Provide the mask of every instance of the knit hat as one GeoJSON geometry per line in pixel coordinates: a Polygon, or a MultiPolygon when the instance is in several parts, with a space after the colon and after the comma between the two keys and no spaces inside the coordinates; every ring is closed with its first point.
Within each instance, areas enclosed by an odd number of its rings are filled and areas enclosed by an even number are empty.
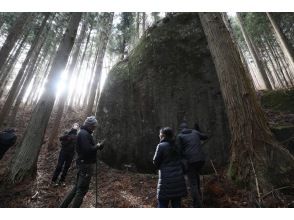
{"type": "Polygon", "coordinates": [[[84,125],[87,126],[96,126],[97,125],[97,121],[95,117],[96,116],[90,116],[89,118],[88,116],[84,122],[84,125]]]}
{"type": "Polygon", "coordinates": [[[179,128],[182,129],[188,128],[188,123],[185,121],[184,121],[180,124],[179,128]]]}

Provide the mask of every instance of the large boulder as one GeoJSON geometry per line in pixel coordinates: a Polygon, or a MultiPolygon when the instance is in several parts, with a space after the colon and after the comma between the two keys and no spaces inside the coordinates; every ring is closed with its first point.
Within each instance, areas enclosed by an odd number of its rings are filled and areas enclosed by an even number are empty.
{"type": "MultiPolygon", "coordinates": [[[[152,159],[158,142],[159,128],[165,126],[171,126],[177,133],[180,122],[184,119],[190,123],[191,128],[196,121],[202,130],[209,133],[210,139],[203,146],[217,169],[228,162],[229,130],[225,110],[215,69],[197,13],[178,13],[164,19],[148,30],[136,47],[126,59],[118,63],[109,73],[100,98],[97,111],[98,124],[97,139],[106,138],[108,143],[99,156],[106,163],[117,168],[123,168],[126,164],[130,164],[140,172],[150,172],[154,170],[152,159]]],[[[207,168],[211,168],[211,162],[209,161],[207,168]]]]}

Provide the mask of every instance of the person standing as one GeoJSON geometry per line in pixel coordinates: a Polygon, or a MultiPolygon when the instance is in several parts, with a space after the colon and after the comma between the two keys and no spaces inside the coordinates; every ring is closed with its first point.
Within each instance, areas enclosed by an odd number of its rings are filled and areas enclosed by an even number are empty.
{"type": "MultiPolygon", "coordinates": [[[[186,172],[190,186],[193,203],[193,207],[203,207],[201,196],[200,183],[200,172],[205,163],[206,157],[205,153],[203,152],[201,144],[201,140],[205,140],[209,137],[207,135],[198,131],[194,129],[189,129],[187,122],[182,122],[180,125],[180,131],[176,139],[176,143],[181,153],[183,158],[187,163],[187,170],[186,172]]],[[[193,127],[200,128],[196,123],[193,127]]]]}
{"type": "Polygon", "coordinates": [[[157,189],[158,208],[168,208],[170,201],[173,208],[181,208],[181,198],[187,195],[187,191],[181,161],[180,155],[175,145],[174,137],[172,129],[167,127],[161,129],[159,134],[160,142],[157,147],[153,160],[153,163],[159,171],[159,177],[157,189]]]}
{"type": "Polygon", "coordinates": [[[75,148],[77,140],[77,132],[79,127],[78,123],[75,123],[71,129],[70,131],[66,131],[63,136],[62,135],[59,139],[61,143],[61,149],[59,155],[58,162],[56,167],[51,181],[53,186],[57,186],[60,185],[65,186],[65,178],[70,167],[75,153],[75,148]],[[61,172],[62,170],[62,174],[58,183],[57,180],[61,172]]]}
{"type": "Polygon", "coordinates": [[[95,116],[89,116],[85,121],[78,134],[77,139],[77,146],[76,150],[78,155],[77,162],[78,172],[76,182],[73,188],[65,198],[59,207],[61,208],[65,208],[69,206],[72,201],[72,208],[77,208],[81,206],[84,197],[88,191],[91,180],[92,175],[93,175],[97,158],[96,157],[97,150],[103,150],[103,141],[96,145],[92,134],[96,128],[97,124],[97,120],[96,120],[95,116]]]}

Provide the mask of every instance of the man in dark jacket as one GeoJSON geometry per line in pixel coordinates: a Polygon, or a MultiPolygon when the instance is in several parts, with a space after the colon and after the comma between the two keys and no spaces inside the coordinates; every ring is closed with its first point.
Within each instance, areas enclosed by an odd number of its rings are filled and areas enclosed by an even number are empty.
{"type": "Polygon", "coordinates": [[[77,149],[76,149],[78,156],[77,163],[78,171],[76,183],[74,187],[71,191],[66,197],[60,206],[62,208],[68,207],[71,202],[73,201],[72,207],[77,208],[81,206],[84,197],[88,191],[91,179],[94,172],[96,160],[96,154],[98,149],[101,150],[103,149],[103,142],[96,145],[93,138],[92,134],[95,129],[97,125],[97,121],[94,116],[89,116],[85,121],[78,134],[77,141],[77,149]]]}
{"type": "Polygon", "coordinates": [[[52,178],[52,183],[54,186],[61,185],[65,186],[65,178],[70,167],[75,153],[75,148],[77,140],[77,133],[79,126],[76,122],[71,129],[70,131],[65,132],[65,134],[59,138],[61,143],[61,149],[59,155],[58,162],[52,178]],[[58,184],[57,181],[58,177],[61,172],[62,170],[62,173],[60,179],[58,184]]]}
{"type": "Polygon", "coordinates": [[[206,140],[208,137],[204,134],[194,129],[188,129],[188,124],[184,121],[180,126],[180,131],[176,139],[176,143],[181,153],[182,153],[182,157],[186,160],[187,164],[187,174],[190,185],[193,202],[193,207],[202,207],[202,202],[200,197],[201,193],[200,188],[200,171],[204,164],[206,159],[206,156],[202,149],[201,140],[206,140]]]}

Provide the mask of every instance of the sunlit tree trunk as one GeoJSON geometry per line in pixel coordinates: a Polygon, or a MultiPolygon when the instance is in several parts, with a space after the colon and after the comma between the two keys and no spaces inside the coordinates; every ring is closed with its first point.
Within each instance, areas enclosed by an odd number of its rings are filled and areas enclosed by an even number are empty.
{"type": "MultiPolygon", "coordinates": [[[[0,81],[0,88],[2,91],[3,86],[5,86],[8,79],[9,79],[11,70],[13,69],[13,67],[16,63],[21,53],[23,52],[25,43],[28,35],[26,35],[22,40],[18,47],[16,51],[13,55],[10,60],[7,64],[6,68],[2,68],[3,74],[0,81]]],[[[0,98],[2,94],[3,93],[1,93],[0,98]]]]}
{"type": "Polygon", "coordinates": [[[66,65],[75,40],[79,23],[81,19],[82,13],[71,13],[69,22],[66,31],[60,44],[57,53],[55,57],[47,79],[48,81],[46,85],[45,90],[33,111],[31,118],[25,133],[16,153],[14,160],[10,168],[10,178],[12,182],[19,182],[23,180],[27,177],[31,177],[35,175],[38,156],[40,151],[48,122],[54,105],[56,92],[56,84],[58,81],[60,74],[64,69],[66,65]]]}
{"type": "Polygon", "coordinates": [[[292,46],[288,41],[283,32],[279,26],[277,21],[273,13],[268,13],[268,12],[266,13],[273,27],[276,38],[282,50],[290,65],[293,72],[294,72],[294,50],[292,46]]]}
{"type": "MultiPolygon", "coordinates": [[[[60,96],[57,105],[57,111],[56,116],[53,122],[54,126],[54,129],[52,129],[49,137],[48,144],[48,150],[52,149],[54,144],[54,141],[58,135],[60,125],[64,110],[65,105],[68,95],[68,89],[69,91],[68,85],[60,96]]],[[[68,69],[68,76],[70,77],[74,74],[74,70],[76,65],[82,42],[84,39],[86,32],[87,24],[87,20],[85,20],[82,25],[80,34],[77,39],[75,44],[75,48],[72,57],[71,63],[68,69]]]]}
{"type": "Polygon", "coordinates": [[[105,54],[106,48],[111,31],[114,13],[103,13],[100,22],[101,20],[101,27],[99,32],[98,43],[98,50],[95,73],[94,76],[93,82],[91,87],[89,99],[86,112],[86,115],[92,115],[93,113],[93,107],[95,99],[96,91],[100,83],[100,80],[103,63],[103,59],[105,54]]]}
{"type": "Polygon", "coordinates": [[[241,30],[247,45],[248,45],[249,50],[251,55],[258,70],[262,77],[265,84],[266,89],[272,90],[272,88],[269,80],[264,69],[260,60],[253,47],[253,44],[250,38],[245,29],[241,15],[238,12],[237,15],[241,30]]]}
{"type": "MultiPolygon", "coordinates": [[[[33,13],[22,12],[19,16],[12,27],[9,29],[9,33],[0,51],[0,71],[3,67],[3,66],[15,44],[19,38],[20,38],[23,33],[25,26],[30,19],[32,18],[33,14],[33,13]]],[[[0,73],[1,75],[1,71],[0,73]]]]}
{"type": "Polygon", "coordinates": [[[0,128],[5,119],[6,119],[15,99],[18,92],[21,87],[21,83],[25,78],[25,70],[34,51],[37,46],[39,41],[41,38],[42,33],[45,27],[47,21],[50,14],[47,13],[44,18],[40,27],[35,36],[30,48],[22,65],[17,75],[9,92],[9,94],[5,102],[1,112],[0,115],[0,128]]]}
{"type": "Polygon", "coordinates": [[[284,148],[278,144],[271,132],[263,112],[252,87],[236,48],[232,41],[219,13],[199,13],[202,26],[204,30],[213,59],[220,84],[222,95],[226,108],[231,134],[231,142],[230,147],[231,151],[229,171],[229,175],[234,182],[240,184],[240,186],[247,187],[252,190],[256,189],[259,199],[261,194],[268,190],[272,190],[272,186],[280,186],[293,183],[294,167],[294,157],[284,148]]]}

